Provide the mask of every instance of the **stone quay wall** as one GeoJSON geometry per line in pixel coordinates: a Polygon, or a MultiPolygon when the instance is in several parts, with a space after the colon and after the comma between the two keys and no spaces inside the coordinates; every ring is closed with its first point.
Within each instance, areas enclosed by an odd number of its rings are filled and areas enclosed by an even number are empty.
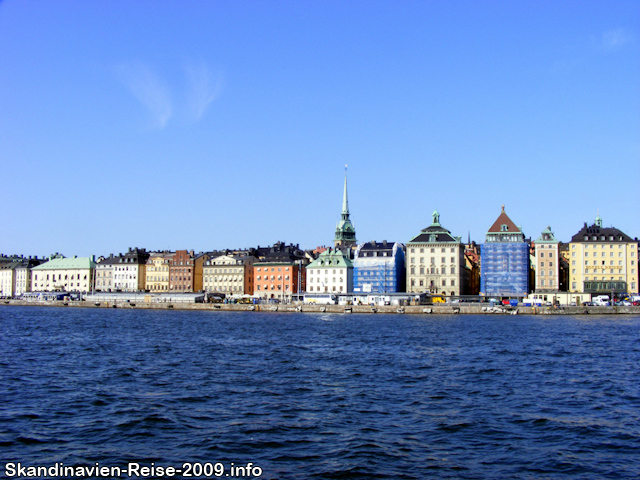
{"type": "Polygon", "coordinates": [[[452,314],[514,314],[537,315],[575,315],[592,314],[601,315],[624,314],[640,314],[640,306],[584,307],[586,306],[530,307],[521,306],[513,307],[489,307],[476,304],[470,305],[457,305],[405,306],[401,307],[393,306],[383,306],[355,305],[351,306],[306,304],[299,305],[291,304],[229,304],[162,302],[140,303],[119,302],[49,301],[1,300],[0,306],[45,306],[65,308],[113,308],[136,309],[161,309],[215,311],[288,312],[347,314],[353,313],[410,314],[431,314],[435,315],[452,314]]]}

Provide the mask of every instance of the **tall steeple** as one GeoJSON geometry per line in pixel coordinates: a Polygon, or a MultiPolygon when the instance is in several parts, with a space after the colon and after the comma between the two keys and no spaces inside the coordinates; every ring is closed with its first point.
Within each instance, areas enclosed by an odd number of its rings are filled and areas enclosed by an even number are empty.
{"type": "Polygon", "coordinates": [[[345,165],[345,174],[344,185],[343,200],[341,216],[342,214],[342,220],[348,219],[349,217],[348,199],[347,188],[347,165],[345,165]]]}
{"type": "Polygon", "coordinates": [[[343,197],[341,219],[338,223],[335,234],[334,243],[335,247],[344,246],[350,246],[356,244],[355,229],[350,220],[350,216],[348,204],[347,185],[347,165],[345,165],[345,173],[343,197]]]}

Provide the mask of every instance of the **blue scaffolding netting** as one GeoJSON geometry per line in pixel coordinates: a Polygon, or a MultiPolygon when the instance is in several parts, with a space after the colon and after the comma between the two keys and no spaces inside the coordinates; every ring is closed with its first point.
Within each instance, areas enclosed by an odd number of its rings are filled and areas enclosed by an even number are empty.
{"type": "Polygon", "coordinates": [[[527,296],[529,288],[529,243],[522,242],[514,243],[490,242],[482,245],[481,254],[481,292],[488,296],[527,296]]]}

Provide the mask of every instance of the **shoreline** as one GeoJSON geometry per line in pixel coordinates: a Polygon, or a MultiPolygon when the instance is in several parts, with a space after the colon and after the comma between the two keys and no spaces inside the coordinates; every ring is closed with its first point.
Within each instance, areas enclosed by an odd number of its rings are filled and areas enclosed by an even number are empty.
{"type": "Polygon", "coordinates": [[[43,306],[65,308],[103,308],[184,310],[211,311],[266,312],[354,314],[415,314],[450,315],[462,314],[537,315],[575,315],[594,314],[599,315],[640,314],[640,306],[614,306],[610,307],[590,306],[564,306],[552,307],[544,306],[538,307],[520,306],[508,308],[483,306],[479,305],[452,305],[384,306],[356,305],[346,306],[342,305],[284,304],[237,304],[197,303],[144,303],[112,302],[58,301],[42,301],[2,300],[0,306],[43,306]]]}

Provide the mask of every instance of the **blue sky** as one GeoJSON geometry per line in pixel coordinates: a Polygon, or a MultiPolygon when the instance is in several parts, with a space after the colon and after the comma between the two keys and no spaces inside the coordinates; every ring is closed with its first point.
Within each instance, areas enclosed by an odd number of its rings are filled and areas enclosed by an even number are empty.
{"type": "Polygon", "coordinates": [[[280,240],[307,248],[331,244],[341,207],[344,165],[349,165],[349,202],[358,240],[408,241],[431,222],[431,213],[438,208],[442,224],[457,235],[480,242],[505,203],[507,213],[534,241],[548,224],[564,242],[599,212],[606,226],[616,226],[633,237],[640,236],[638,179],[640,162],[640,2],[452,1],[197,2],[119,1],[4,1],[0,3],[0,163],[3,180],[0,197],[4,209],[0,253],[42,255],[58,251],[68,256],[117,253],[132,247],[206,250],[268,245],[280,240]]]}

